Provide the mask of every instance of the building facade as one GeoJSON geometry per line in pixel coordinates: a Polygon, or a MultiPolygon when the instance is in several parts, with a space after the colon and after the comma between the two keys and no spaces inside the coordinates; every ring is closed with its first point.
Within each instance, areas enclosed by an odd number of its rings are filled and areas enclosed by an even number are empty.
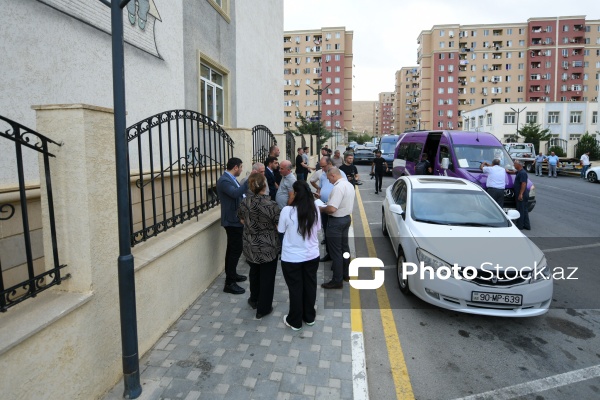
{"type": "Polygon", "coordinates": [[[353,131],[362,134],[367,134],[374,137],[375,113],[377,102],[373,101],[353,101],[352,105],[353,111],[353,131]]]}
{"type": "Polygon", "coordinates": [[[378,124],[378,128],[376,132],[376,136],[381,136],[395,133],[395,111],[396,105],[395,100],[396,96],[395,92],[383,92],[379,94],[379,99],[377,109],[376,123],[378,124]]]}
{"type": "Polygon", "coordinates": [[[284,52],[284,88],[283,93],[284,97],[283,126],[284,130],[293,130],[299,122],[298,115],[308,118],[318,118],[320,110],[323,123],[328,130],[352,130],[352,83],[353,55],[352,51],[353,31],[348,31],[343,27],[327,27],[315,30],[286,31],[283,36],[284,52]]]}
{"type": "Polygon", "coordinates": [[[421,122],[419,118],[419,109],[420,105],[419,98],[419,79],[420,69],[417,67],[404,67],[395,74],[395,133],[398,134],[407,131],[421,129],[421,122]]]}
{"type": "MultiPolygon", "coordinates": [[[[597,101],[598,87],[598,71],[600,67],[600,20],[586,20],[585,16],[563,16],[550,18],[531,18],[524,22],[505,24],[467,25],[437,25],[419,34],[417,94],[418,110],[416,117],[427,129],[463,129],[462,113],[477,107],[500,103],[587,101],[597,101]]],[[[400,102],[408,102],[409,94],[403,94],[400,102]]],[[[398,79],[407,78],[397,75],[396,87],[400,85],[398,79]]]]}

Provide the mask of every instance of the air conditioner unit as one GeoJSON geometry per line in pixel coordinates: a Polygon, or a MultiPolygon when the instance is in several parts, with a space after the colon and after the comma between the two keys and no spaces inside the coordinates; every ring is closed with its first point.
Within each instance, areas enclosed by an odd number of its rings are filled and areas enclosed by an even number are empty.
{"type": "Polygon", "coordinates": [[[454,38],[454,35],[453,34],[449,34],[450,39],[451,38],[454,38]]]}

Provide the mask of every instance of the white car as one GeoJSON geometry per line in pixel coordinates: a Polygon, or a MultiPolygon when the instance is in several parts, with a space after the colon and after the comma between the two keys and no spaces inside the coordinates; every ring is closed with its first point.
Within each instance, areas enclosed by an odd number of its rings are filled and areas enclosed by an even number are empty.
{"type": "Polygon", "coordinates": [[[481,187],[464,179],[446,177],[422,176],[403,176],[387,188],[382,207],[382,227],[384,235],[389,236],[397,256],[397,275],[400,289],[405,295],[411,292],[424,301],[443,308],[469,313],[505,317],[526,317],[544,314],[552,301],[553,280],[543,252],[510,221],[519,217],[518,210],[508,210],[508,216],[481,187]]]}
{"type": "Polygon", "coordinates": [[[586,179],[590,182],[595,183],[599,182],[600,172],[600,166],[595,166],[597,167],[592,167],[587,169],[585,176],[586,179]]]}

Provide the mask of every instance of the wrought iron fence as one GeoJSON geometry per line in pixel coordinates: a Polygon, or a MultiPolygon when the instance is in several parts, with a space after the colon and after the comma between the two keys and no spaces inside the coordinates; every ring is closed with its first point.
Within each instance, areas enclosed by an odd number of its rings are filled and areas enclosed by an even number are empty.
{"type": "MultiPolygon", "coordinates": [[[[0,254],[0,311],[5,312],[11,307],[55,285],[59,284],[71,275],[61,276],[61,269],[67,267],[59,263],[56,227],[54,213],[49,157],[55,157],[49,150],[49,144],[61,145],[35,131],[0,115],[0,132],[0,136],[14,143],[14,158],[19,188],[19,200],[0,204],[0,232],[14,231],[11,237],[15,242],[24,243],[25,259],[21,262],[22,254],[18,254],[11,258],[9,264],[0,254]],[[34,265],[32,238],[26,193],[24,156],[36,156],[38,153],[42,155],[41,160],[44,170],[47,206],[52,250],[52,261],[45,260],[44,265],[34,265]],[[20,213],[21,227],[18,227],[18,222],[5,222],[17,217],[20,213]],[[10,224],[12,229],[8,226],[3,227],[4,224],[10,224]],[[48,270],[46,266],[52,266],[48,270]]],[[[13,157],[7,152],[2,155],[12,163],[13,157]]],[[[12,246],[14,251],[21,246],[12,246]]]]}
{"type": "Polygon", "coordinates": [[[567,153],[568,141],[564,139],[556,138],[551,138],[546,144],[545,150],[545,154],[548,154],[551,147],[560,147],[563,151],[563,152],[566,157],[567,153]]]}
{"type": "Polygon", "coordinates": [[[170,110],[147,118],[127,128],[127,136],[129,144],[129,166],[130,182],[135,179],[135,189],[130,184],[130,229],[132,246],[142,242],[205,212],[219,204],[216,188],[217,179],[224,173],[228,159],[233,156],[233,141],[223,128],[210,118],[196,112],[187,110],[170,110]]]}
{"type": "Polygon", "coordinates": [[[272,132],[265,126],[261,125],[257,125],[252,128],[253,147],[253,151],[252,164],[259,162],[263,163],[268,156],[269,152],[269,148],[273,145],[277,145],[277,141],[274,136],[272,132]]]}
{"type": "Polygon", "coordinates": [[[290,161],[292,164],[292,166],[295,166],[295,159],[296,143],[293,132],[289,131],[285,131],[286,145],[286,150],[285,159],[290,161]]]}

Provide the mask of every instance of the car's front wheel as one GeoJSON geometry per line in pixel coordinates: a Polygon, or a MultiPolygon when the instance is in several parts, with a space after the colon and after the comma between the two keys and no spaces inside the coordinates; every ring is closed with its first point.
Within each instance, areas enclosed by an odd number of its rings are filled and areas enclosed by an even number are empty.
{"type": "Polygon", "coordinates": [[[397,277],[399,286],[402,293],[406,295],[410,293],[408,280],[403,277],[404,266],[403,265],[406,261],[405,257],[401,249],[399,249],[397,263],[397,277]]]}
{"type": "Polygon", "coordinates": [[[596,183],[598,180],[597,174],[593,171],[589,171],[587,175],[587,179],[589,182],[596,183]]]}

